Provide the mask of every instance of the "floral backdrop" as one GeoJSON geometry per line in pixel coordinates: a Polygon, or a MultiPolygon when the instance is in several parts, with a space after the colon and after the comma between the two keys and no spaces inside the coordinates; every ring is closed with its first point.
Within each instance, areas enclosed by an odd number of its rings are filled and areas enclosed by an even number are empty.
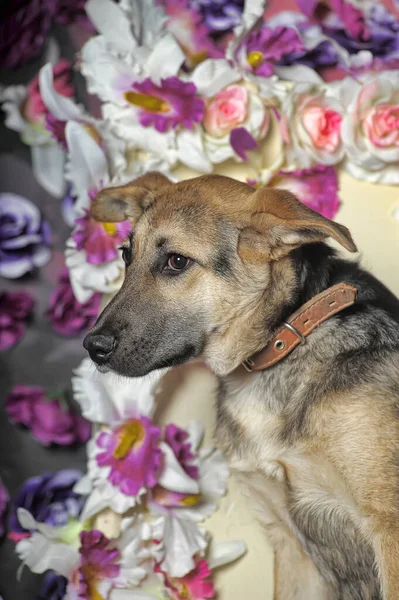
{"type": "Polygon", "coordinates": [[[106,376],[100,377],[82,351],[81,338],[95,321],[103,295],[118,291],[125,270],[120,247],[132,228],[130,222],[97,223],[90,216],[91,201],[106,186],[123,184],[150,170],[159,170],[175,180],[185,174],[237,171],[252,186],[267,185],[291,189],[303,203],[332,219],[340,206],[338,168],[357,178],[377,184],[399,184],[399,5],[397,0],[376,3],[369,0],[269,0],[128,0],[18,1],[0,9],[1,106],[4,116],[0,198],[0,354],[4,401],[0,418],[3,435],[0,440],[0,534],[6,577],[0,577],[0,594],[28,598],[118,600],[140,598],[204,599],[216,597],[213,570],[244,555],[244,542],[211,540],[204,523],[227,489],[228,469],[223,456],[213,448],[202,448],[203,427],[198,422],[160,427],[153,419],[161,377],[115,383],[106,376]],[[110,533],[104,523],[110,514],[117,525],[110,533]],[[33,584],[28,569],[42,577],[33,584]]]}

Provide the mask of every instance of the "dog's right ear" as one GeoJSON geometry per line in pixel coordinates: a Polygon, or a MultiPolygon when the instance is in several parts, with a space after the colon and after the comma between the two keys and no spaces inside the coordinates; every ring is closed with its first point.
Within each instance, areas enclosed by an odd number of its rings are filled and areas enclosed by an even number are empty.
{"type": "Polygon", "coordinates": [[[167,177],[160,173],[156,172],[150,172],[123,186],[106,188],[100,191],[94,199],[91,209],[91,215],[96,220],[104,222],[118,222],[126,220],[130,220],[134,225],[145,211],[154,203],[155,193],[164,188],[174,184],[167,177]]]}

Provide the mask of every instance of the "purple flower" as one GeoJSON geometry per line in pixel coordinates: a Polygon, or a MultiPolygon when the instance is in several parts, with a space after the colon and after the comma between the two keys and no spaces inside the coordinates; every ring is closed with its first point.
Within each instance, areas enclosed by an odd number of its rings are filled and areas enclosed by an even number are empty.
{"type": "Polygon", "coordinates": [[[4,523],[5,519],[5,515],[9,499],[9,496],[7,490],[3,484],[0,479],[0,538],[4,535],[5,529],[4,523]]]}
{"type": "Polygon", "coordinates": [[[28,293],[22,292],[0,292],[0,351],[8,349],[17,343],[24,334],[26,327],[26,323],[32,312],[33,306],[33,299],[28,293]]]}
{"type": "Polygon", "coordinates": [[[162,463],[162,452],[158,445],[161,429],[153,425],[148,417],[142,417],[130,420],[109,432],[101,432],[96,441],[97,446],[103,450],[96,455],[97,464],[102,467],[110,467],[109,479],[112,484],[120,489],[123,494],[127,495],[136,496],[143,487],[151,488],[155,486],[158,480],[162,463]]]}
{"type": "Polygon", "coordinates": [[[65,25],[76,21],[88,28],[92,28],[90,23],[84,11],[85,0],[12,0],[12,2],[3,2],[0,11],[0,65],[9,68],[15,68],[21,66],[39,55],[43,48],[52,25],[53,21],[65,25]]]}
{"type": "Polygon", "coordinates": [[[83,531],[80,535],[81,544],[80,551],[80,565],[78,571],[78,598],[84,600],[91,598],[102,598],[108,597],[107,592],[112,584],[112,580],[119,576],[120,568],[117,562],[120,558],[120,553],[118,549],[112,546],[112,542],[99,531],[93,530],[91,531],[83,531]]]}
{"type": "Polygon", "coordinates": [[[62,148],[67,149],[66,139],[65,134],[66,121],[59,120],[54,117],[50,112],[45,115],[45,127],[51,134],[51,136],[62,148]]]}
{"type": "Polygon", "coordinates": [[[356,8],[350,1],[344,0],[330,0],[326,3],[319,0],[297,0],[297,4],[302,12],[311,19],[329,28],[331,21],[335,22],[333,28],[347,31],[350,37],[359,40],[366,40],[369,36],[369,31],[362,11],[356,8]]]}
{"type": "Polygon", "coordinates": [[[50,307],[46,314],[50,317],[53,329],[58,333],[65,336],[76,336],[92,327],[98,315],[101,299],[100,293],[95,293],[86,303],[82,304],[77,301],[73,293],[69,277],[69,272],[67,268],[63,268],[60,273],[57,286],[52,292],[50,296],[50,307]]]}
{"type": "Polygon", "coordinates": [[[383,59],[387,61],[399,58],[399,22],[397,18],[387,11],[385,7],[379,4],[375,4],[372,8],[369,16],[367,22],[369,33],[369,37],[360,39],[350,36],[345,28],[334,29],[330,29],[326,32],[342,46],[351,53],[356,53],[362,50],[367,50],[371,52],[374,59],[383,59]]]}
{"type": "Polygon", "coordinates": [[[87,0],[47,0],[49,3],[53,1],[56,5],[55,23],[66,26],[72,23],[77,23],[86,29],[90,30],[94,30],[94,27],[86,14],[85,7],[87,0]]]}
{"type": "Polygon", "coordinates": [[[202,122],[206,105],[203,100],[196,96],[196,86],[192,83],[187,83],[176,77],[170,77],[162,80],[160,86],[156,85],[148,78],[141,82],[134,85],[134,91],[125,92],[125,99],[132,105],[139,107],[139,121],[145,127],[152,126],[161,133],[180,125],[188,129],[192,129],[194,123],[202,122]]]}
{"type": "Polygon", "coordinates": [[[85,498],[75,493],[73,488],[83,475],[79,470],[65,469],[54,474],[48,473],[27,479],[18,490],[12,503],[11,512],[9,520],[10,538],[17,541],[30,533],[21,527],[17,515],[17,509],[26,508],[38,522],[45,523],[54,527],[63,527],[72,519],[78,519],[83,507],[85,498]]]}
{"type": "Polygon", "coordinates": [[[10,2],[2,3],[0,14],[0,65],[8,68],[15,68],[38,56],[43,47],[50,29],[56,3],[49,0],[14,0],[10,2]]]}
{"type": "Polygon", "coordinates": [[[33,436],[44,446],[54,443],[60,445],[68,445],[87,442],[90,436],[91,426],[88,421],[74,411],[65,395],[53,395],[51,399],[46,398],[44,389],[40,387],[16,385],[6,400],[6,409],[10,418],[14,423],[23,425],[30,429],[33,436]]]}
{"type": "Polygon", "coordinates": [[[197,479],[199,475],[198,467],[191,462],[195,459],[195,457],[192,451],[191,445],[187,440],[189,436],[188,432],[181,428],[173,424],[169,424],[165,428],[164,440],[171,447],[177,459],[184,470],[191,478],[197,479]]]}
{"type": "Polygon", "coordinates": [[[340,206],[340,200],[338,194],[338,182],[337,173],[334,167],[330,166],[319,165],[313,168],[298,170],[290,172],[280,171],[272,180],[269,184],[269,186],[287,189],[296,195],[301,202],[313,210],[330,219],[334,218],[340,206]]]}
{"type": "Polygon", "coordinates": [[[0,198],[0,276],[8,278],[18,278],[38,267],[42,266],[48,262],[51,256],[50,246],[50,229],[48,223],[42,218],[39,210],[31,201],[21,196],[10,193],[1,193],[0,198]]]}
{"type": "Polygon", "coordinates": [[[40,591],[39,596],[36,597],[36,600],[63,600],[66,594],[67,584],[67,580],[65,577],[58,575],[52,571],[46,573],[43,579],[42,584],[40,591]]]}
{"type": "Polygon", "coordinates": [[[75,219],[76,226],[73,232],[72,237],[76,244],[77,251],[83,250],[86,252],[87,262],[95,265],[113,261],[118,255],[118,248],[123,241],[127,238],[131,230],[131,223],[128,221],[113,223],[101,223],[91,218],[89,211],[86,211],[85,216],[75,219]]]}
{"type": "Polygon", "coordinates": [[[246,43],[247,63],[257,75],[268,77],[273,73],[274,65],[280,61],[286,56],[292,54],[302,53],[304,49],[296,31],[293,28],[278,26],[274,28],[264,27],[250,35],[246,43]]]}
{"type": "Polygon", "coordinates": [[[235,27],[240,24],[244,5],[244,0],[189,0],[190,6],[196,10],[202,13],[204,21],[210,33],[224,33],[230,31],[235,27]]]}

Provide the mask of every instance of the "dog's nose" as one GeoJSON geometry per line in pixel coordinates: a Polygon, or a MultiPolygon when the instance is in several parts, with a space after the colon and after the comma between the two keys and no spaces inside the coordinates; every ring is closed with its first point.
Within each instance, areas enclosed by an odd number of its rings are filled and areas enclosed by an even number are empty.
{"type": "Polygon", "coordinates": [[[83,344],[84,348],[88,351],[91,359],[98,364],[102,364],[106,362],[110,357],[115,347],[115,338],[111,335],[92,334],[88,334],[84,339],[83,344]]]}

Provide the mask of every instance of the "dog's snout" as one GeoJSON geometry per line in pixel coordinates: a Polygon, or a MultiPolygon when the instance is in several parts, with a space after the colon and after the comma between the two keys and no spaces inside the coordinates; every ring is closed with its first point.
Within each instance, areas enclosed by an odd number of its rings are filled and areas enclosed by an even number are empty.
{"type": "Polygon", "coordinates": [[[84,347],[89,353],[91,359],[98,364],[104,364],[109,359],[115,348],[116,342],[115,338],[111,335],[97,334],[88,334],[85,338],[83,342],[84,347]]]}

